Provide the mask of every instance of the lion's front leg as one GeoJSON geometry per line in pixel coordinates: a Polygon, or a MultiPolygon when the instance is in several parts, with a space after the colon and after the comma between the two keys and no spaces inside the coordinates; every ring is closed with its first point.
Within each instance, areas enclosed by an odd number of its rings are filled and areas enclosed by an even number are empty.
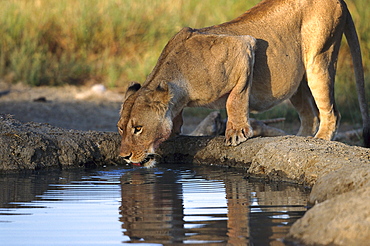
{"type": "Polygon", "coordinates": [[[243,126],[237,126],[230,122],[227,123],[227,128],[225,134],[225,144],[228,146],[235,146],[245,141],[249,138],[253,136],[253,131],[250,125],[246,124],[243,126]]]}
{"type": "Polygon", "coordinates": [[[250,124],[249,119],[249,115],[248,100],[249,96],[247,91],[241,94],[237,93],[233,93],[232,91],[227,101],[226,110],[227,108],[228,118],[225,134],[225,144],[228,146],[235,146],[245,141],[253,136],[253,130],[250,124]]]}
{"type": "Polygon", "coordinates": [[[225,144],[228,146],[235,146],[245,141],[253,136],[253,130],[249,121],[249,96],[252,84],[254,57],[250,55],[248,63],[249,66],[244,67],[245,70],[240,74],[244,75],[240,77],[238,82],[235,87],[231,90],[230,94],[226,102],[226,109],[228,117],[225,134],[225,144]]]}
{"type": "Polygon", "coordinates": [[[254,57],[254,48],[250,48],[245,50],[245,59],[242,66],[239,66],[240,71],[233,76],[234,78],[238,77],[238,80],[233,89],[232,89],[226,102],[226,107],[228,118],[225,134],[225,144],[228,146],[235,146],[245,141],[253,136],[253,130],[249,121],[249,101],[253,75],[254,57]],[[239,76],[235,76],[235,75],[239,74],[239,76]]]}

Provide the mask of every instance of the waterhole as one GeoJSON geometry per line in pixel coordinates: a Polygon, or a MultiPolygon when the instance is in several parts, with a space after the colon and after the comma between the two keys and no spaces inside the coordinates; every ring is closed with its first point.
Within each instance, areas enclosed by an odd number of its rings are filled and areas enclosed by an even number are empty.
{"type": "Polygon", "coordinates": [[[88,170],[73,170],[41,171],[0,174],[0,245],[123,245],[127,244],[154,245],[179,245],[183,244],[212,245],[284,245],[283,238],[292,224],[305,213],[308,193],[303,187],[286,183],[267,182],[247,177],[244,171],[217,167],[185,165],[161,165],[151,169],[124,167],[111,167],[88,170]]]}

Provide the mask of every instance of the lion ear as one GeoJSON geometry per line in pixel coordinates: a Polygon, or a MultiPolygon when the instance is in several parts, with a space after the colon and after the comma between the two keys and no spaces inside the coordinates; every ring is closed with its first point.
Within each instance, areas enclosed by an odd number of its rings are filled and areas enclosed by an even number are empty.
{"type": "Polygon", "coordinates": [[[162,82],[157,86],[156,91],[159,93],[164,92],[168,92],[168,84],[164,82],[162,82]]]}
{"type": "Polygon", "coordinates": [[[170,101],[171,97],[169,90],[169,87],[167,83],[160,83],[157,87],[154,94],[155,96],[154,101],[157,101],[166,104],[170,101]]]}
{"type": "Polygon", "coordinates": [[[141,85],[140,84],[136,82],[132,82],[128,88],[126,92],[124,97],[124,101],[130,96],[136,92],[141,88],[141,85]]]}
{"type": "Polygon", "coordinates": [[[170,92],[169,87],[167,83],[162,83],[155,88],[155,89],[150,92],[150,96],[146,99],[150,100],[147,102],[155,109],[159,111],[165,111],[168,107],[170,101],[172,97],[170,92]]]}

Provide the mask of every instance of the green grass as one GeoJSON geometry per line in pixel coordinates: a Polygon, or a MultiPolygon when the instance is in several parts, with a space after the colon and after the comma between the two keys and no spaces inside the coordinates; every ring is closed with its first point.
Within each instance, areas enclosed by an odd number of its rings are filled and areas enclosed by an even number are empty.
{"type": "MultiPolygon", "coordinates": [[[[10,83],[21,82],[35,86],[50,85],[103,83],[109,87],[121,87],[132,81],[143,82],[154,66],[162,49],[170,38],[183,27],[187,26],[198,28],[220,23],[233,19],[260,1],[258,0],[158,0],[57,0],[8,0],[0,2],[1,13],[0,18],[0,79],[10,83]]],[[[359,115],[352,66],[347,46],[343,45],[338,62],[338,72],[336,90],[336,96],[343,118],[352,121],[359,121],[359,115]]],[[[366,74],[367,89],[370,87],[370,80],[368,73],[370,66],[370,22],[366,20],[370,13],[367,0],[347,0],[360,37],[366,74]]],[[[296,117],[289,107],[283,106],[274,111],[265,114],[261,117],[279,116],[296,117]]]]}

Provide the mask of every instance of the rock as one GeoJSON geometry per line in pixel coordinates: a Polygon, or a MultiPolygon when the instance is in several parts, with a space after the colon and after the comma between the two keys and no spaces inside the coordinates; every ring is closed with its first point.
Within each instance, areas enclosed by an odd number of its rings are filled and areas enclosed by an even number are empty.
{"type": "Polygon", "coordinates": [[[220,113],[217,111],[213,111],[194,129],[195,130],[188,135],[193,136],[216,136],[221,134],[225,132],[225,122],[222,121],[220,113]]]}
{"type": "Polygon", "coordinates": [[[370,186],[370,164],[361,164],[363,165],[350,166],[346,166],[337,170],[324,175],[320,178],[317,181],[314,185],[310,194],[309,201],[311,204],[320,203],[326,200],[336,196],[350,191],[359,189],[363,187],[370,186]]]}
{"type": "Polygon", "coordinates": [[[316,205],[308,211],[306,213],[302,218],[296,221],[291,228],[286,240],[300,243],[306,245],[364,245],[370,245],[370,185],[357,190],[345,193],[337,196],[322,203],[316,205]]]}
{"type": "Polygon", "coordinates": [[[312,187],[318,178],[328,173],[349,165],[353,168],[363,165],[369,165],[370,161],[370,150],[365,148],[350,146],[337,142],[304,137],[290,136],[253,138],[235,147],[224,146],[224,137],[189,137],[182,136],[167,141],[161,145],[159,153],[167,162],[176,161],[193,161],[198,163],[222,165],[245,168],[249,174],[262,176],[273,180],[295,182],[312,187]]]}
{"type": "Polygon", "coordinates": [[[95,97],[100,97],[104,96],[104,93],[106,93],[106,88],[104,85],[100,84],[95,84],[88,90],[81,92],[75,95],[76,99],[80,100],[84,100],[88,98],[95,97]]]}
{"type": "Polygon", "coordinates": [[[96,84],[90,87],[84,87],[84,89],[78,92],[72,94],[73,98],[74,99],[81,102],[82,101],[103,101],[107,102],[118,101],[122,102],[123,98],[121,94],[113,92],[109,90],[102,84],[96,84]]]}
{"type": "Polygon", "coordinates": [[[296,137],[282,137],[275,141],[271,141],[261,148],[254,158],[251,166],[248,171],[249,173],[265,175],[272,178],[276,177],[278,179],[285,177],[289,180],[294,180],[301,184],[312,187],[318,178],[328,173],[349,165],[355,168],[360,165],[370,163],[370,153],[369,149],[358,147],[349,146],[342,143],[312,138],[296,137]]]}
{"type": "Polygon", "coordinates": [[[4,170],[40,169],[51,167],[59,167],[63,168],[70,167],[76,167],[92,165],[104,165],[108,162],[121,163],[125,163],[116,155],[120,140],[116,133],[68,130],[60,128],[53,127],[47,124],[31,123],[22,124],[8,116],[4,115],[0,115],[0,171],[4,170]]]}
{"type": "Polygon", "coordinates": [[[265,120],[262,121],[251,118],[250,121],[253,131],[253,136],[255,137],[260,136],[265,137],[284,136],[288,134],[284,132],[284,131],[274,127],[269,126],[268,124],[274,123],[282,121],[282,119],[281,118],[277,119],[265,120]]]}

